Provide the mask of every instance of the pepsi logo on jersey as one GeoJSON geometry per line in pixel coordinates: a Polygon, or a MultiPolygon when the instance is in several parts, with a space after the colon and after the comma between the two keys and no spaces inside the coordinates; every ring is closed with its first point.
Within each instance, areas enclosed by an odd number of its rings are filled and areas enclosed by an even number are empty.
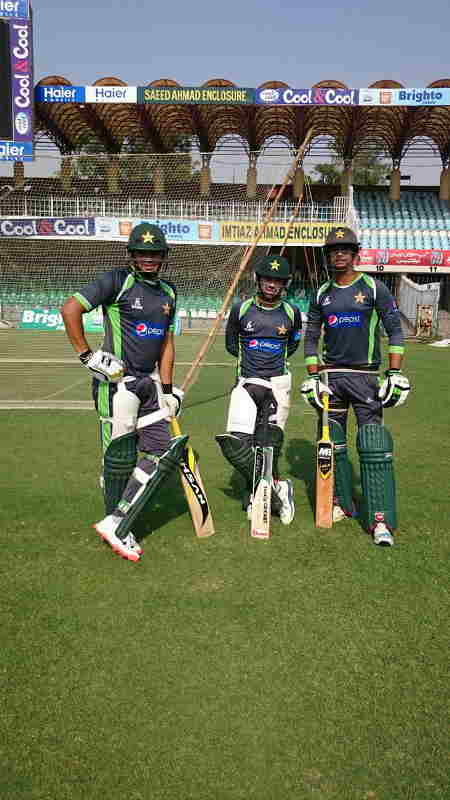
{"type": "Polygon", "coordinates": [[[336,314],[332,314],[327,317],[327,322],[328,326],[333,328],[350,327],[361,327],[362,321],[361,313],[340,313],[336,314]]]}
{"type": "Polygon", "coordinates": [[[165,328],[152,326],[151,323],[142,322],[135,325],[135,334],[140,338],[160,338],[164,337],[166,332],[165,328]]]}

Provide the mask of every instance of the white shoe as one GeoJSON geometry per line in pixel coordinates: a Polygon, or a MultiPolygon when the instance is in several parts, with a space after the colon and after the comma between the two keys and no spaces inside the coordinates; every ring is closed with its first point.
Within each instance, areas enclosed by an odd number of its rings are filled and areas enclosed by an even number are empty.
{"type": "Polygon", "coordinates": [[[347,518],[346,514],[340,506],[336,504],[337,505],[333,505],[333,510],[332,519],[333,523],[335,523],[343,520],[347,518]]]}
{"type": "Polygon", "coordinates": [[[278,497],[281,502],[280,517],[281,522],[285,525],[289,525],[294,518],[295,508],[293,497],[293,488],[291,480],[287,479],[288,480],[280,480],[274,484],[274,489],[278,497]]]}
{"type": "Polygon", "coordinates": [[[97,523],[93,526],[102,539],[110,545],[114,552],[126,559],[134,562],[139,561],[142,554],[142,549],[131,532],[128,533],[124,540],[120,539],[115,533],[120,523],[122,518],[113,515],[109,515],[97,523]]]}
{"type": "Polygon", "coordinates": [[[392,534],[384,523],[378,523],[375,527],[373,534],[373,538],[375,545],[384,546],[394,546],[394,539],[392,534]]]}

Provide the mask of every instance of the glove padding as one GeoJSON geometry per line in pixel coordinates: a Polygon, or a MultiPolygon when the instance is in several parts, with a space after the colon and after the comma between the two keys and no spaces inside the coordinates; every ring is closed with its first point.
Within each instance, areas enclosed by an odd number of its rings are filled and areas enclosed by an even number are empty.
{"type": "Polygon", "coordinates": [[[411,388],[408,378],[402,374],[399,370],[387,370],[385,373],[386,378],[382,383],[378,392],[378,396],[382,403],[383,407],[387,408],[399,406],[405,403],[411,388]]]}
{"type": "Polygon", "coordinates": [[[96,378],[100,381],[105,382],[117,382],[123,378],[125,370],[125,366],[123,362],[114,355],[105,351],[97,350],[86,360],[82,362],[92,374],[96,378]]]}
{"type": "Polygon", "coordinates": [[[317,373],[312,375],[301,384],[300,391],[306,403],[310,405],[315,409],[319,411],[323,409],[323,404],[321,400],[321,394],[325,392],[332,396],[332,390],[327,385],[320,381],[320,375],[317,373]]]}
{"type": "Polygon", "coordinates": [[[166,419],[169,420],[179,415],[181,408],[182,401],[184,396],[184,392],[176,387],[173,388],[171,393],[163,393],[162,398],[163,402],[167,408],[168,414],[166,419]]]}

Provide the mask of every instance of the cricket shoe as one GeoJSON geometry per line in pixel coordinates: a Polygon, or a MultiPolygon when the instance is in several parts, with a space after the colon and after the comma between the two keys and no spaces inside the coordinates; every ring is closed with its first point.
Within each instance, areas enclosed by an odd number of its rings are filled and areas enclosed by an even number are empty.
{"type": "Polygon", "coordinates": [[[281,504],[279,511],[280,520],[285,525],[289,525],[293,520],[295,512],[295,507],[293,497],[293,488],[291,480],[287,479],[288,480],[280,480],[275,483],[273,487],[276,494],[281,504]]]}
{"type": "Polygon", "coordinates": [[[126,559],[134,562],[139,561],[143,551],[141,547],[137,542],[133,534],[130,531],[124,539],[119,538],[115,532],[123,518],[112,515],[109,515],[97,523],[93,526],[102,539],[109,544],[114,552],[126,559]]]}
{"type": "Polygon", "coordinates": [[[394,546],[394,539],[392,534],[389,530],[385,524],[380,522],[375,527],[373,533],[373,538],[375,545],[382,546],[394,546]]]}
{"type": "Polygon", "coordinates": [[[347,516],[343,510],[340,505],[336,504],[333,507],[332,519],[333,523],[335,523],[343,520],[347,518],[347,516]]]}

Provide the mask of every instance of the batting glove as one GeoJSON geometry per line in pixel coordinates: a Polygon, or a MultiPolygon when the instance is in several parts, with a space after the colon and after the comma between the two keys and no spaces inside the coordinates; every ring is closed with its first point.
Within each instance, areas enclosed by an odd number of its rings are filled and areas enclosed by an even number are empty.
{"type": "Polygon", "coordinates": [[[161,384],[163,394],[162,399],[168,411],[167,419],[173,418],[179,415],[181,409],[181,405],[184,394],[181,390],[176,387],[172,387],[172,384],[161,384]]]}
{"type": "Polygon", "coordinates": [[[321,382],[319,373],[310,374],[310,377],[301,384],[300,391],[306,403],[310,405],[315,409],[319,411],[323,409],[323,404],[321,398],[321,394],[325,392],[330,395],[334,393],[332,391],[328,386],[321,382]]]}
{"type": "Polygon", "coordinates": [[[399,406],[405,403],[411,388],[408,378],[402,374],[400,370],[396,369],[389,369],[385,371],[385,379],[381,384],[378,394],[379,399],[381,399],[382,405],[386,408],[399,406]]]}
{"type": "Polygon", "coordinates": [[[124,375],[125,367],[123,362],[112,354],[101,350],[93,352],[87,351],[79,355],[80,361],[91,373],[95,378],[102,382],[118,382],[124,375]]]}

